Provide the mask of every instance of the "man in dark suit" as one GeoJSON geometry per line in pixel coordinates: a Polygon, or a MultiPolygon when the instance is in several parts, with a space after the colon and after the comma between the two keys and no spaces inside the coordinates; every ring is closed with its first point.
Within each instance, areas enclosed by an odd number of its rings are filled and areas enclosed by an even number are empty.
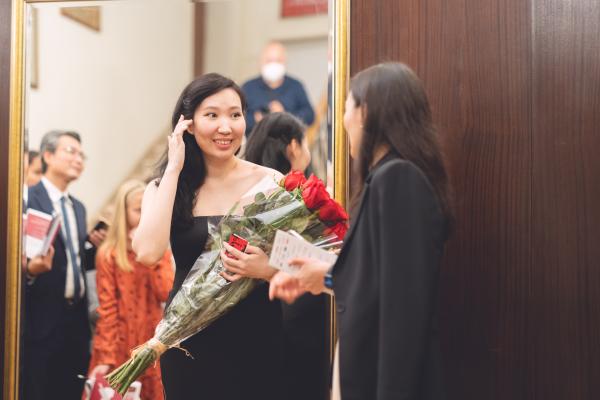
{"type": "Polygon", "coordinates": [[[53,131],[46,134],[42,140],[41,148],[43,176],[42,181],[29,189],[28,207],[50,214],[55,213],[61,216],[61,227],[54,243],[54,255],[51,263],[28,264],[25,294],[25,320],[23,374],[24,399],[31,400],[54,398],[77,399],[81,397],[84,381],[77,376],[86,375],[89,359],[90,334],[86,298],[84,243],[86,239],[86,211],[81,202],[69,195],[68,186],[79,177],[83,170],[85,157],[81,150],[81,138],[76,132],[53,131]]]}

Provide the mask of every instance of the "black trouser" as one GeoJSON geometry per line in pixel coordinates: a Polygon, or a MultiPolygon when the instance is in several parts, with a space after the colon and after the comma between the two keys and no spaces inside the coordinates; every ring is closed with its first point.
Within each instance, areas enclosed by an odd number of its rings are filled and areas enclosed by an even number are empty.
{"type": "Polygon", "coordinates": [[[65,300],[64,309],[54,330],[49,336],[39,340],[31,339],[31,332],[25,332],[24,354],[22,371],[23,389],[23,396],[25,400],[59,399],[70,400],[80,400],[83,391],[84,381],[78,375],[86,376],[89,362],[90,337],[87,314],[87,308],[85,302],[81,301],[76,304],[70,304],[65,300]]]}

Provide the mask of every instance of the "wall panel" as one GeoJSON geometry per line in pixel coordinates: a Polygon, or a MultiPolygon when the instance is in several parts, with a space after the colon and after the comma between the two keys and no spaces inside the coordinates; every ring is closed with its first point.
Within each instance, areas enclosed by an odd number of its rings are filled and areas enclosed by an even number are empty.
{"type": "Polygon", "coordinates": [[[352,9],[351,69],[353,73],[374,63],[397,59],[410,64],[424,81],[441,134],[456,194],[457,232],[449,244],[442,277],[442,317],[443,341],[450,399],[600,399],[600,268],[600,205],[600,158],[596,154],[600,144],[600,3],[594,0],[569,1],[551,0],[353,0],[352,9]]]}

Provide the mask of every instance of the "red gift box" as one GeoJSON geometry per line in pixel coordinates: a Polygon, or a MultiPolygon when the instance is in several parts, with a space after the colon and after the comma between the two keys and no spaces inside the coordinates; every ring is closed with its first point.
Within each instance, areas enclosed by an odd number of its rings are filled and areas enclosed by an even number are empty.
{"type": "MultiPolygon", "coordinates": [[[[234,248],[242,252],[244,252],[248,244],[248,241],[241,237],[235,234],[231,234],[228,243],[230,245],[234,248]]],[[[226,252],[227,256],[232,257],[230,258],[237,259],[232,254],[227,251],[226,252]]]]}

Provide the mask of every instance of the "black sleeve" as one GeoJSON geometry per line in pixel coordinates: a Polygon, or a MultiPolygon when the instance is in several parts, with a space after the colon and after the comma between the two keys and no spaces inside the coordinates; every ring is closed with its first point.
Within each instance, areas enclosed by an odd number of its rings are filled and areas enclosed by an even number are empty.
{"type": "Polygon", "coordinates": [[[437,291],[439,272],[439,236],[442,220],[436,196],[424,175],[411,163],[400,161],[394,161],[383,167],[373,179],[372,186],[377,206],[379,249],[377,257],[380,277],[379,282],[379,335],[377,399],[409,400],[417,398],[419,381],[430,338],[430,330],[437,299],[437,291]]]}

